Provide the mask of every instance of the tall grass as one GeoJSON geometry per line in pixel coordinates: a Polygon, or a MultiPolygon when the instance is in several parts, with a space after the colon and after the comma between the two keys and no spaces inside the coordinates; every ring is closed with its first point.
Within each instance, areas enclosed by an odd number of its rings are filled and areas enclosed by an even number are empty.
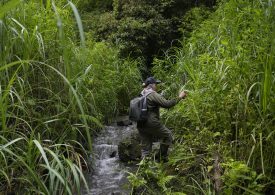
{"type": "Polygon", "coordinates": [[[80,194],[81,186],[88,188],[82,171],[87,168],[87,160],[92,149],[92,135],[101,128],[105,117],[113,117],[121,110],[119,105],[128,100],[136,88],[132,88],[139,80],[137,65],[134,61],[128,60],[120,61],[115,48],[110,47],[103,43],[95,43],[90,36],[85,43],[84,33],[79,14],[74,4],[70,1],[29,1],[25,2],[12,0],[5,3],[0,9],[1,13],[0,24],[0,84],[0,124],[1,128],[0,135],[0,164],[4,166],[0,167],[0,193],[10,192],[32,194],[80,194]],[[122,92],[129,90],[127,96],[122,92]],[[127,84],[131,77],[132,84],[127,84]]]}
{"type": "Polygon", "coordinates": [[[177,141],[176,147],[171,156],[170,164],[179,172],[178,182],[183,182],[183,191],[197,193],[210,191],[214,193],[213,168],[213,156],[217,153],[222,156],[221,161],[224,175],[220,178],[224,180],[223,192],[228,194],[241,193],[268,193],[274,189],[274,133],[274,115],[275,111],[274,102],[274,82],[275,78],[274,69],[274,36],[274,7],[273,1],[251,1],[231,0],[220,5],[216,12],[197,29],[178,51],[176,56],[170,56],[166,59],[157,61],[154,70],[156,75],[166,82],[168,95],[176,94],[180,88],[188,90],[188,98],[173,109],[167,112],[163,110],[163,114],[166,118],[166,124],[175,130],[177,141]],[[193,186],[195,176],[197,189],[192,190],[187,186],[193,186]],[[200,167],[205,167],[206,172],[202,172],[200,167]],[[191,154],[197,158],[188,158],[191,154]],[[183,76],[186,81],[182,81],[183,76]],[[165,68],[170,65],[169,69],[165,68]]]}

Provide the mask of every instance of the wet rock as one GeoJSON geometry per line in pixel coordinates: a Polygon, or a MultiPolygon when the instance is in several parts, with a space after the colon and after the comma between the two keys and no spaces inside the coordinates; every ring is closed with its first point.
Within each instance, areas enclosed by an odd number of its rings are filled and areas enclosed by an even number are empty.
{"type": "Polygon", "coordinates": [[[132,121],[130,121],[128,116],[121,116],[116,118],[116,122],[118,126],[127,126],[132,125],[132,121]]]}
{"type": "Polygon", "coordinates": [[[138,133],[134,133],[136,134],[133,134],[129,137],[124,139],[119,143],[118,148],[119,159],[124,162],[135,161],[135,160],[139,160],[141,156],[141,152],[140,139],[138,133]]]}
{"type": "Polygon", "coordinates": [[[117,121],[117,125],[120,126],[127,126],[132,125],[132,122],[129,120],[126,120],[122,121],[117,121]]]}
{"type": "Polygon", "coordinates": [[[116,156],[117,152],[118,151],[114,151],[110,154],[110,158],[114,158],[116,156]]]}
{"type": "Polygon", "coordinates": [[[111,195],[122,195],[122,193],[118,191],[114,192],[112,192],[111,195]]]}

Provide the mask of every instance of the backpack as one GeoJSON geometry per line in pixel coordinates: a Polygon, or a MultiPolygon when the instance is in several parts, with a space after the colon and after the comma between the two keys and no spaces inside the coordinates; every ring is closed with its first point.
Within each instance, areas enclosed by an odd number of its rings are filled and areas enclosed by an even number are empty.
{"type": "Polygon", "coordinates": [[[137,97],[131,100],[130,102],[129,119],[132,121],[139,122],[143,122],[147,121],[148,114],[147,105],[147,96],[153,92],[150,92],[142,96],[137,97]]]}

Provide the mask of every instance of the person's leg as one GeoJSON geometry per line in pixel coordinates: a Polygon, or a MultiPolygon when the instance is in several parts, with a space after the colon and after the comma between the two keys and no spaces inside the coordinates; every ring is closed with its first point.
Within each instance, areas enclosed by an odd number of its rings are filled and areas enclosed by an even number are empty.
{"type": "Polygon", "coordinates": [[[163,126],[157,131],[157,135],[160,139],[160,150],[158,154],[157,153],[157,158],[161,159],[165,161],[167,160],[168,150],[169,146],[171,145],[173,140],[171,131],[167,128],[164,126],[163,126]]]}
{"type": "Polygon", "coordinates": [[[142,159],[150,154],[152,150],[152,136],[145,133],[141,131],[139,131],[140,136],[141,140],[141,155],[142,159]]]}

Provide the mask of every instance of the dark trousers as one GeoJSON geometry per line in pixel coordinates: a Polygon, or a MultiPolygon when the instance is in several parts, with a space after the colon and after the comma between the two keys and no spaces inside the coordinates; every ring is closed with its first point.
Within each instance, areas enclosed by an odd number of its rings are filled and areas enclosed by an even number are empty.
{"type": "Polygon", "coordinates": [[[160,151],[157,157],[159,156],[162,157],[166,158],[169,146],[171,145],[173,140],[171,131],[166,127],[163,125],[159,128],[140,127],[138,128],[141,139],[142,157],[149,155],[152,150],[152,144],[155,138],[160,140],[160,151]]]}

